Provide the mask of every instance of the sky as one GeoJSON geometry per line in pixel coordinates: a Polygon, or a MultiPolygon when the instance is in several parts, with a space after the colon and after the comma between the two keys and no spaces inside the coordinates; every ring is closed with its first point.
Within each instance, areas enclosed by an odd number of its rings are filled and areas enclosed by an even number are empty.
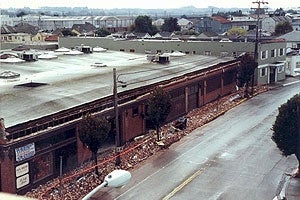
{"type": "MultiPolygon", "coordinates": [[[[257,7],[257,4],[251,3],[259,0],[114,0],[110,1],[104,0],[12,0],[0,0],[0,9],[11,8],[21,8],[28,7],[34,9],[46,6],[53,7],[79,7],[98,8],[102,9],[125,8],[134,8],[155,9],[159,8],[163,9],[174,8],[178,8],[188,6],[193,6],[199,8],[206,8],[210,6],[229,8],[252,8],[257,7]]],[[[300,8],[300,0],[264,0],[264,2],[268,2],[269,4],[262,5],[262,8],[266,6],[273,9],[280,8],[300,8]]]]}

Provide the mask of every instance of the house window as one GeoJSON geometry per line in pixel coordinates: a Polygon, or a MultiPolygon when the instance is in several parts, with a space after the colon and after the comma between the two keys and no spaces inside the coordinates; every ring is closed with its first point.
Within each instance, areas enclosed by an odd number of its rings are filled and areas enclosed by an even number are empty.
{"type": "Polygon", "coordinates": [[[228,52],[226,51],[224,51],[220,53],[221,55],[221,57],[225,57],[228,56],[228,52]]]}
{"type": "Polygon", "coordinates": [[[120,49],[120,51],[124,52],[125,50],[124,49],[120,49]]]}
{"type": "Polygon", "coordinates": [[[261,68],[260,71],[260,77],[262,77],[266,76],[267,72],[267,68],[261,68]]]}
{"type": "Polygon", "coordinates": [[[284,72],[284,66],[278,66],[277,70],[278,68],[278,73],[280,73],[284,72]]]}
{"type": "Polygon", "coordinates": [[[280,49],[279,50],[279,56],[283,56],[284,54],[284,49],[282,48],[280,49]]]}
{"type": "Polygon", "coordinates": [[[274,50],[271,50],[271,55],[272,59],[274,57],[276,57],[276,49],[272,49],[274,50]]]}
{"type": "Polygon", "coordinates": [[[267,54],[268,56],[268,51],[266,50],[264,51],[262,51],[261,54],[261,59],[263,60],[268,58],[267,54]]]}
{"type": "Polygon", "coordinates": [[[133,53],[135,52],[135,49],[130,49],[130,52],[133,53]]]}
{"type": "Polygon", "coordinates": [[[139,112],[138,106],[134,106],[132,109],[132,113],[133,117],[138,116],[139,112]]]}
{"type": "Polygon", "coordinates": [[[189,94],[194,94],[198,93],[198,86],[196,83],[195,85],[191,85],[189,88],[189,94]]]}
{"type": "Polygon", "coordinates": [[[205,50],[204,55],[210,56],[211,55],[211,51],[206,51],[205,50]]]}

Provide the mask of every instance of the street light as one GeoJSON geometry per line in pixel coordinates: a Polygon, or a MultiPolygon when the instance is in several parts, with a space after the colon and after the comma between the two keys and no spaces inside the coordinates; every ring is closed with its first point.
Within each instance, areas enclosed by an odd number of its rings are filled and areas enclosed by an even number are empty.
{"type": "Polygon", "coordinates": [[[84,200],[88,200],[96,193],[101,189],[105,187],[112,187],[116,188],[121,187],[128,183],[130,181],[131,177],[131,173],[128,171],[118,169],[120,170],[115,170],[108,174],[104,179],[103,183],[98,186],[95,188],[83,198],[81,199],[84,200]]]}

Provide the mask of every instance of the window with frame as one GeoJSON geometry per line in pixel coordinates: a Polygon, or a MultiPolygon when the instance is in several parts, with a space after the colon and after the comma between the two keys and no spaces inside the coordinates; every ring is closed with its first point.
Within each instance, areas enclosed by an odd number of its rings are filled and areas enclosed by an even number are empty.
{"type": "Polygon", "coordinates": [[[268,51],[266,50],[264,51],[262,51],[261,54],[261,59],[263,60],[268,58],[267,54],[268,56],[268,51]]]}
{"type": "Polygon", "coordinates": [[[210,56],[211,55],[211,51],[206,51],[205,50],[204,55],[210,56]]]}
{"type": "Polygon", "coordinates": [[[267,72],[267,68],[261,68],[260,71],[260,77],[262,77],[266,76],[267,72]]]}
{"type": "Polygon", "coordinates": [[[138,106],[134,106],[132,109],[132,115],[133,117],[138,116],[139,112],[138,106]]]}
{"type": "Polygon", "coordinates": [[[280,73],[284,72],[284,66],[278,66],[277,71],[278,69],[278,73],[280,73]]]}
{"type": "Polygon", "coordinates": [[[198,93],[198,87],[199,89],[198,84],[193,84],[195,85],[190,85],[189,88],[189,94],[193,94],[198,93]]]}
{"type": "Polygon", "coordinates": [[[285,49],[281,48],[280,47],[278,55],[281,56],[285,55],[284,54],[284,50],[285,49]]]}
{"type": "Polygon", "coordinates": [[[276,57],[276,49],[272,49],[271,52],[271,57],[276,57]]]}

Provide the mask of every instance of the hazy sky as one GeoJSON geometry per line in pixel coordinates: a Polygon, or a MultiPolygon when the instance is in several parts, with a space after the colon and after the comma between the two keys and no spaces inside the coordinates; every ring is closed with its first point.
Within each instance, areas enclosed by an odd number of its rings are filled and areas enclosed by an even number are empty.
{"type": "MultiPolygon", "coordinates": [[[[106,9],[117,8],[144,8],[148,9],[155,8],[160,8],[164,9],[169,8],[177,8],[187,6],[194,6],[198,8],[205,8],[211,6],[230,8],[234,7],[239,8],[251,8],[257,7],[257,4],[253,4],[252,2],[257,0],[0,0],[0,8],[25,8],[23,7],[37,8],[45,6],[54,7],[77,7],[100,8],[106,9]]],[[[274,9],[279,8],[283,8],[300,7],[300,0],[263,0],[269,3],[268,5],[263,5],[274,9]]]]}

